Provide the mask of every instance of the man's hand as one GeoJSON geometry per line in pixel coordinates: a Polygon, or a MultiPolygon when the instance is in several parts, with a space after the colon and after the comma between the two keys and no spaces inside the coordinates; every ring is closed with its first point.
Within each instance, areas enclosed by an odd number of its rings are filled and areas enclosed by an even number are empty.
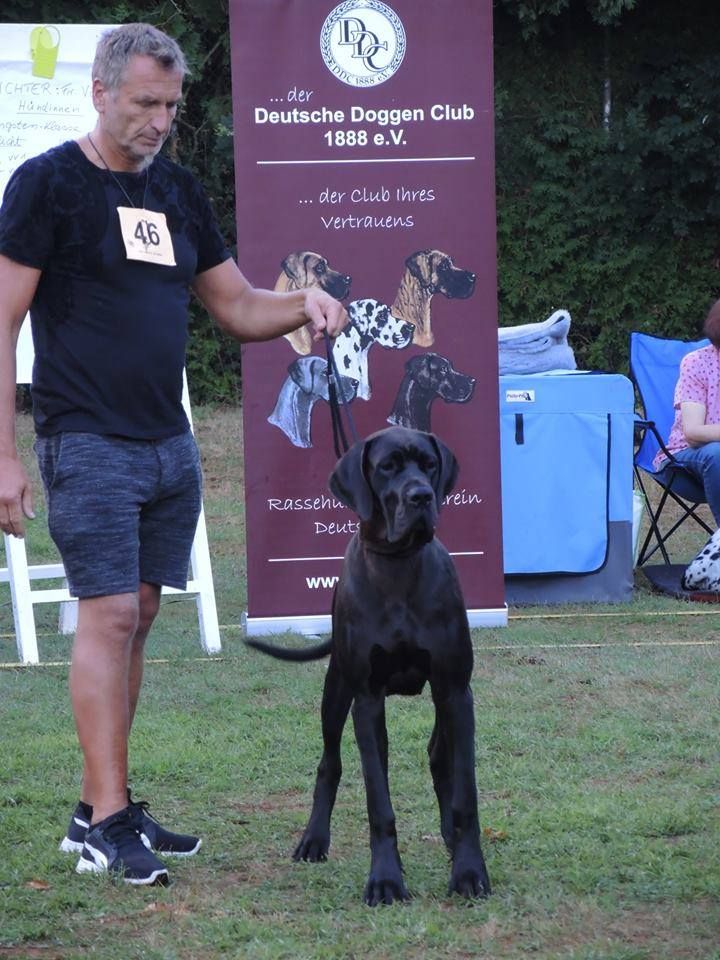
{"type": "Polygon", "coordinates": [[[336,337],[348,323],[347,312],[341,303],[319,288],[308,288],[305,292],[305,300],[304,307],[308,322],[308,326],[314,341],[319,341],[326,331],[331,338],[336,337]]]}
{"type": "Polygon", "coordinates": [[[20,538],[24,537],[25,529],[24,518],[34,519],[35,515],[33,509],[32,493],[29,480],[24,467],[19,459],[6,455],[0,455],[0,529],[4,533],[20,538]]]}

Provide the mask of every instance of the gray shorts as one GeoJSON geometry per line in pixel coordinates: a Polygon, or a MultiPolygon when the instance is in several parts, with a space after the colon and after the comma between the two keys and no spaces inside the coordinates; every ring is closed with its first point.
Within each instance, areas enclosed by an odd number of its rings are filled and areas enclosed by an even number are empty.
{"type": "Polygon", "coordinates": [[[136,440],[68,431],[54,436],[36,438],[35,449],[46,494],[49,530],[63,560],[71,594],[80,598],[138,592],[140,581],[184,589],[187,582],[189,560],[201,506],[202,480],[198,449],[191,432],[158,441],[136,440]]]}

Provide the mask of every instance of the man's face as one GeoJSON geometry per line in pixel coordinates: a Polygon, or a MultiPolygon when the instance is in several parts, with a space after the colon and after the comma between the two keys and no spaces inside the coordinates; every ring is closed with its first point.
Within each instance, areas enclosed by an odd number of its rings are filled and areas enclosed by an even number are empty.
{"type": "Polygon", "coordinates": [[[156,156],[170,132],[182,95],[182,71],[168,70],[150,56],[136,55],[131,58],[125,69],[119,87],[107,90],[99,80],[93,80],[93,99],[100,118],[100,124],[104,139],[114,152],[126,161],[128,169],[142,169],[156,156]]]}

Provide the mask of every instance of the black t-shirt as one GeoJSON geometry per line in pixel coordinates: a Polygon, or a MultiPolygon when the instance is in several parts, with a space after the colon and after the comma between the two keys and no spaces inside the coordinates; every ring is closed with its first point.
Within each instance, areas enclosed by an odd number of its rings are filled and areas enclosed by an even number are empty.
{"type": "Polygon", "coordinates": [[[35,423],[39,436],[70,430],[142,439],[163,439],[189,429],[181,401],[191,282],[199,274],[230,257],[201,186],[189,171],[160,156],[143,173],[112,173],[89,162],[76,142],[69,141],[27,161],[15,171],[7,185],[0,213],[0,252],[12,260],[43,271],[30,311],[35,351],[32,392],[35,423]],[[164,213],[172,239],[176,266],[127,260],[116,207],[132,205],[164,213]]]}

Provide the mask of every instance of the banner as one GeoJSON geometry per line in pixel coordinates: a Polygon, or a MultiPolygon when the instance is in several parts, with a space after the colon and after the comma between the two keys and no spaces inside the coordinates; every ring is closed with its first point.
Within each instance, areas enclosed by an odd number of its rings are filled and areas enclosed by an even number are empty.
{"type": "MultiPolygon", "coordinates": [[[[317,284],[345,302],[352,321],[333,347],[349,409],[360,438],[393,423],[434,431],[455,453],[460,463],[460,480],[441,510],[438,534],[455,559],[472,625],[505,623],[499,461],[491,0],[456,0],[419,5],[415,0],[230,0],[239,264],[253,285],[284,291],[317,284]]],[[[248,595],[247,632],[327,630],[332,591],[357,518],[327,492],[327,480],[334,463],[324,347],[299,334],[243,348],[243,386],[248,595]]]]}
{"type": "MultiPolygon", "coordinates": [[[[15,23],[0,25],[0,197],[13,171],[25,161],[67,140],[78,138],[94,128],[97,116],[92,103],[90,71],[99,37],[110,25],[41,25],[15,23]]],[[[33,350],[29,321],[25,321],[21,330],[17,348],[18,382],[31,382],[33,350]]]]}

